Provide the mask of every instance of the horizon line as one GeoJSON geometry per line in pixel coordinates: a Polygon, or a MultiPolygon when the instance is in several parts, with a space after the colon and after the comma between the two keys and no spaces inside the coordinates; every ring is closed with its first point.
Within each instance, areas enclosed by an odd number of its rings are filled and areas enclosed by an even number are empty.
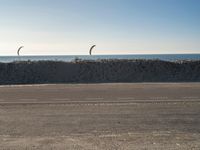
{"type": "MultiPolygon", "coordinates": [[[[96,54],[90,55],[93,56],[104,56],[108,55],[106,56],[117,55],[191,55],[200,54],[200,53],[130,53],[132,54],[128,53],[130,54],[96,54]]],[[[0,57],[10,57],[8,56],[13,57],[11,56],[15,57],[14,56],[18,57],[23,56],[90,56],[89,54],[57,54],[59,55],[53,54],[46,54],[48,55],[44,54],[40,55],[41,54],[33,54],[35,55],[29,54],[31,55],[27,54],[23,54],[25,55],[19,55],[21,56],[15,55],[0,55],[0,57]]]]}

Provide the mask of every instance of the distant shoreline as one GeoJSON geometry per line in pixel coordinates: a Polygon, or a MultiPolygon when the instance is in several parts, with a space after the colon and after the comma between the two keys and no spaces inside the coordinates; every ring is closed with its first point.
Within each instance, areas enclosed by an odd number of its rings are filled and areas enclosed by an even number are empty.
{"type": "Polygon", "coordinates": [[[173,82],[171,83],[180,82],[200,82],[200,60],[192,61],[194,60],[185,60],[172,62],[157,60],[143,60],[139,59],[125,60],[112,59],[106,60],[85,60],[77,59],[71,62],[55,61],[19,61],[8,63],[0,63],[0,85],[30,84],[47,84],[84,83],[137,83],[150,82],[148,83],[157,82],[173,82]]]}
{"type": "Polygon", "coordinates": [[[78,58],[78,59],[85,60],[90,60],[113,59],[120,59],[118,60],[126,59],[133,60],[131,59],[136,59],[155,60],[171,61],[182,60],[200,60],[200,54],[137,54],[133,55],[129,54],[130,55],[91,55],[93,56],[85,55],[44,55],[42,56],[38,55],[27,56],[29,55],[15,56],[0,56],[0,62],[9,63],[9,62],[18,61],[29,61],[27,60],[34,61],[60,61],[69,62],[73,61],[78,58]]]}

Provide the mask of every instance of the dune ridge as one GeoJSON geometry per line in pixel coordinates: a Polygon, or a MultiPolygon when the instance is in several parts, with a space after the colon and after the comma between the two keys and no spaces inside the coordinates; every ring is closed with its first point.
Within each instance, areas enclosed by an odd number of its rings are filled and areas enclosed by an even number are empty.
{"type": "Polygon", "coordinates": [[[170,62],[158,60],[94,60],[84,60],[76,59],[72,62],[52,61],[23,61],[7,63],[0,63],[0,85],[11,84],[35,84],[58,83],[102,83],[125,82],[200,82],[200,61],[190,61],[186,60],[180,61],[170,62]]]}

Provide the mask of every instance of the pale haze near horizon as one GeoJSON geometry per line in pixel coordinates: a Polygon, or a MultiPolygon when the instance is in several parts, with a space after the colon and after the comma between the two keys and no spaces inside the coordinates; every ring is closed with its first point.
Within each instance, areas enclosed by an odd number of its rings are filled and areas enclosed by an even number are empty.
{"type": "Polygon", "coordinates": [[[17,48],[21,46],[26,46],[23,50],[23,55],[87,55],[89,48],[94,44],[98,45],[93,54],[157,54],[180,53],[200,53],[200,0],[100,0],[26,0],[17,0],[13,1],[1,0],[0,11],[0,56],[7,55],[16,55],[17,48]]]}

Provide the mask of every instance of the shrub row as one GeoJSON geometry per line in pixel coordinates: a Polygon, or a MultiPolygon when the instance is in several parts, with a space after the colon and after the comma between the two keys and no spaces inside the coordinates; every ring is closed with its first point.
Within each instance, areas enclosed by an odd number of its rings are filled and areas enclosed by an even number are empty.
{"type": "Polygon", "coordinates": [[[95,83],[118,82],[196,82],[200,81],[200,61],[185,61],[169,62],[157,60],[98,60],[94,61],[84,60],[76,60],[72,62],[41,61],[28,61],[20,62],[4,63],[0,63],[0,84],[31,84],[54,83],[95,83]]]}

